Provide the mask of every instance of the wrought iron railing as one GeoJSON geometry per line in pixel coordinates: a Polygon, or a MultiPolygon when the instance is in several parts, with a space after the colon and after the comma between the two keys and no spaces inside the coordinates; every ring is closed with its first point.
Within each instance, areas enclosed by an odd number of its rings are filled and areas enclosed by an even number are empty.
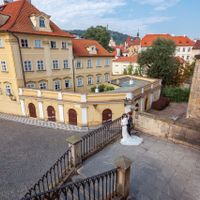
{"type": "Polygon", "coordinates": [[[117,194],[117,169],[113,169],[104,173],[73,183],[64,185],[63,186],[56,189],[50,190],[49,192],[43,193],[27,198],[23,199],[26,200],[98,200],[103,200],[112,199],[116,198],[117,194]]]}
{"type": "Polygon", "coordinates": [[[73,160],[71,153],[71,148],[69,148],[56,162],[42,177],[33,187],[29,189],[29,190],[22,199],[25,199],[32,196],[42,193],[50,191],[50,190],[59,186],[64,182],[70,173],[73,169],[72,158],[73,160]]]}
{"type": "Polygon", "coordinates": [[[104,147],[111,142],[116,138],[118,138],[121,134],[121,118],[117,119],[112,122],[110,122],[102,127],[99,128],[89,133],[82,137],[81,142],[81,152],[82,158],[83,160],[87,158],[104,147]]]}

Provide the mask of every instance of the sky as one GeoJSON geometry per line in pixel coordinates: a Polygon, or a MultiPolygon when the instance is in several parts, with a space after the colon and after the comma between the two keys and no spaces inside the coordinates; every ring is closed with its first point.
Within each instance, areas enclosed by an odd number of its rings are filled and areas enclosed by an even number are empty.
{"type": "Polygon", "coordinates": [[[117,31],[135,36],[139,28],[139,30],[142,36],[148,33],[169,33],[177,35],[186,35],[192,38],[200,38],[200,10],[199,12],[200,4],[200,0],[32,0],[32,4],[44,12],[50,15],[53,21],[62,28],[67,30],[78,29],[85,29],[91,26],[101,25],[108,26],[110,30],[117,31]]]}

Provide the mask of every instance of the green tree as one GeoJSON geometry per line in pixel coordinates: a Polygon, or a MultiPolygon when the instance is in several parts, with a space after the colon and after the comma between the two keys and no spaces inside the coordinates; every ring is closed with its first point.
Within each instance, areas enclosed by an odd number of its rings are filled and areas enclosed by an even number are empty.
{"type": "Polygon", "coordinates": [[[128,74],[126,69],[124,69],[123,74],[126,75],[128,74]]]}
{"type": "Polygon", "coordinates": [[[179,66],[177,65],[177,61],[175,57],[174,56],[176,47],[174,42],[171,40],[162,38],[158,38],[158,39],[154,41],[152,47],[140,53],[138,58],[138,62],[143,71],[147,71],[147,75],[150,77],[154,78],[158,78],[162,79],[162,81],[163,85],[177,85],[178,83],[177,79],[178,73],[177,73],[179,66]]]}
{"type": "Polygon", "coordinates": [[[109,44],[110,38],[110,34],[107,29],[107,28],[102,26],[98,26],[94,27],[93,26],[89,28],[85,31],[84,38],[88,39],[92,39],[98,41],[105,49],[110,50],[109,44]]]}
{"type": "Polygon", "coordinates": [[[128,67],[128,72],[126,72],[130,75],[132,75],[133,71],[133,65],[129,64],[128,67]]]}

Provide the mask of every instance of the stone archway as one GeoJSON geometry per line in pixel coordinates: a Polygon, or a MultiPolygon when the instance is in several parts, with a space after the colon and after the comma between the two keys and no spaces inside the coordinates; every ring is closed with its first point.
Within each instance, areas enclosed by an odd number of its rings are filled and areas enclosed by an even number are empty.
{"type": "Polygon", "coordinates": [[[29,103],[28,107],[29,111],[29,116],[33,118],[37,118],[36,109],[34,104],[33,103],[29,103]]]}
{"type": "Polygon", "coordinates": [[[72,109],[69,109],[68,113],[69,123],[69,124],[73,125],[77,125],[77,114],[76,110],[72,109]]]}
{"type": "Polygon", "coordinates": [[[48,116],[48,120],[51,121],[55,122],[56,120],[56,115],[55,110],[53,106],[48,106],[47,111],[48,116]]]}
{"type": "Polygon", "coordinates": [[[108,122],[111,121],[112,121],[112,111],[109,109],[105,109],[102,113],[102,122],[103,124],[108,122]]]}

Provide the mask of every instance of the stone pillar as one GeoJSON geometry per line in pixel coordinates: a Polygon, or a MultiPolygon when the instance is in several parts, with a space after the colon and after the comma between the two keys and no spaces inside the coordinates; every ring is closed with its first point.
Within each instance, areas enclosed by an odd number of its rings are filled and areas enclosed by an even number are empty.
{"type": "Polygon", "coordinates": [[[144,110],[144,88],[142,88],[141,91],[142,96],[140,102],[140,111],[143,112],[144,110]]]}
{"type": "Polygon", "coordinates": [[[71,147],[72,155],[72,159],[73,165],[74,167],[78,167],[82,162],[81,153],[81,137],[79,136],[72,136],[66,139],[66,140],[69,144],[70,149],[71,147]]]}
{"type": "Polygon", "coordinates": [[[86,94],[82,94],[81,97],[81,103],[84,103],[81,108],[82,121],[82,125],[83,127],[87,127],[88,125],[88,120],[87,105],[87,95],[86,94]]]}
{"type": "Polygon", "coordinates": [[[130,183],[131,167],[132,161],[126,157],[124,156],[120,156],[115,160],[115,164],[118,169],[117,170],[117,193],[125,199],[129,196],[130,183]]]}
{"type": "Polygon", "coordinates": [[[44,113],[43,106],[43,102],[39,101],[38,103],[39,117],[40,119],[44,119],[44,113]]]}
{"type": "Polygon", "coordinates": [[[60,104],[61,105],[58,105],[59,119],[59,121],[64,123],[64,105],[60,104]]]}
{"type": "Polygon", "coordinates": [[[21,98],[20,102],[21,110],[23,116],[26,116],[25,105],[24,99],[23,101],[21,98]]]}
{"type": "Polygon", "coordinates": [[[151,108],[153,101],[153,85],[152,83],[151,88],[150,101],[150,108],[151,108]]]}

